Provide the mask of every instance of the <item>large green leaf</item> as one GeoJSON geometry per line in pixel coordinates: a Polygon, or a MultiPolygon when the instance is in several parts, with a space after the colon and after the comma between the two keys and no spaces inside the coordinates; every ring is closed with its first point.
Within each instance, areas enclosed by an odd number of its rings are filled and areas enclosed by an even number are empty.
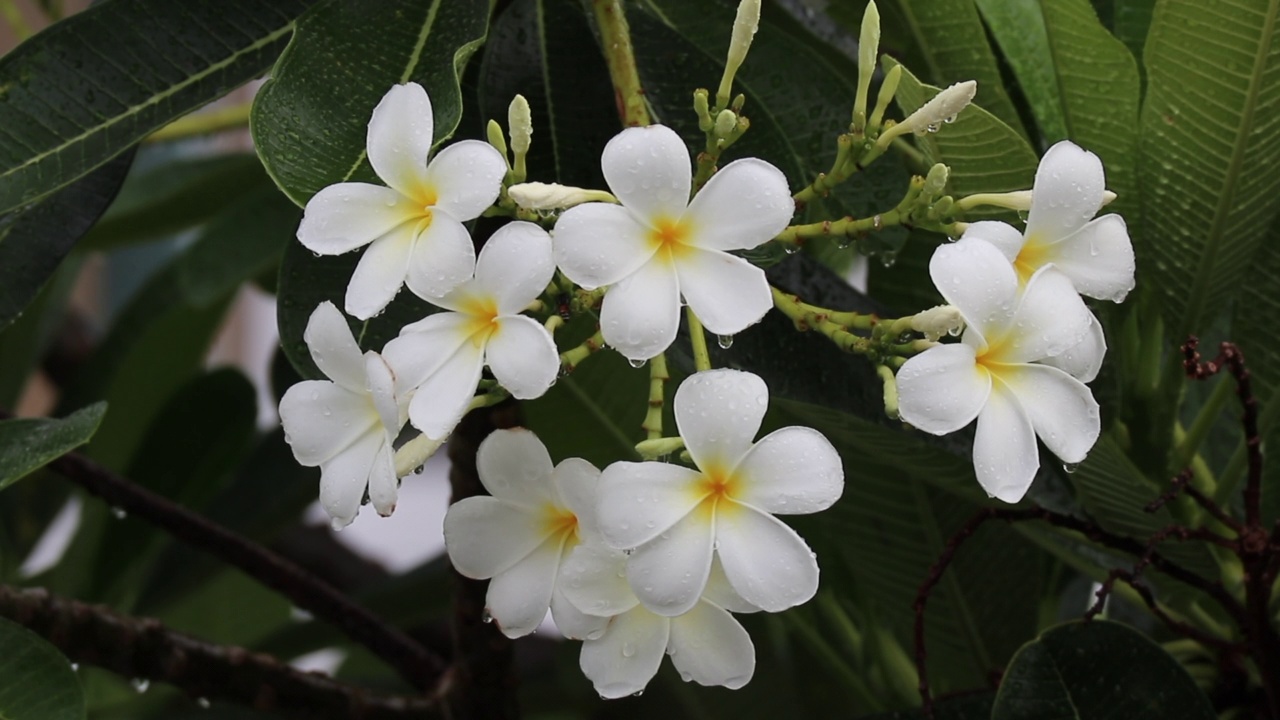
{"type": "Polygon", "coordinates": [[[1209,701],[1178,662],[1137,631],[1117,623],[1096,621],[1067,624],[1051,629],[1021,649],[1004,674],[991,715],[992,720],[1019,720],[1121,718],[1132,720],[1212,720],[1217,717],[1209,701]]]}
{"type": "Polygon", "coordinates": [[[1050,143],[1067,137],[1067,129],[1061,105],[1060,93],[1054,70],[1053,48],[1045,25],[1044,14],[1039,0],[974,0],[983,20],[1017,79],[1018,85],[1032,111],[1042,139],[1050,143]]]}
{"type": "Polygon", "coordinates": [[[282,49],[296,17],[311,4],[310,0],[194,0],[176,3],[169,0],[109,0],[54,25],[0,59],[0,126],[6,129],[0,144],[0,212],[38,199],[98,167],[168,122],[218,97],[262,73],[282,49]]]}
{"type": "Polygon", "coordinates": [[[80,410],[62,419],[37,419],[25,418],[0,421],[0,491],[8,486],[64,454],[89,441],[96,431],[106,410],[106,403],[96,403],[80,410]]]}
{"type": "Polygon", "coordinates": [[[486,38],[489,3],[484,0],[381,0],[373,4],[359,0],[326,0],[299,22],[296,35],[277,63],[271,80],[257,94],[251,122],[256,148],[272,177],[292,200],[301,205],[324,186],[345,181],[378,181],[365,155],[366,133],[371,112],[392,85],[413,81],[422,85],[432,99],[436,144],[450,137],[460,121],[462,108],[460,77],[468,59],[486,38]]]}
{"type": "Polygon", "coordinates": [[[1156,0],[1114,0],[1112,26],[1113,34],[1127,46],[1134,57],[1142,57],[1144,48],[1151,22],[1156,0]]]}
{"type": "Polygon", "coordinates": [[[240,198],[209,223],[179,260],[177,266],[178,280],[188,300],[194,305],[205,306],[229,295],[245,280],[273,267],[294,237],[302,212],[272,187],[265,187],[240,198]]]}
{"type": "Polygon", "coordinates": [[[541,437],[555,461],[570,457],[582,457],[602,468],[613,461],[636,459],[634,445],[645,437],[641,427],[647,407],[649,370],[632,368],[622,356],[610,350],[603,350],[583,361],[578,369],[561,379],[542,397],[522,404],[526,425],[541,437]]]}
{"type": "Polygon", "coordinates": [[[77,280],[83,262],[74,255],[62,263],[20,317],[0,332],[0,408],[14,408],[29,380],[64,321],[64,311],[77,280]]]}
{"type": "Polygon", "coordinates": [[[69,662],[55,648],[27,629],[7,619],[0,618],[0,646],[5,649],[0,655],[0,716],[6,720],[82,720],[85,716],[85,698],[78,679],[69,662]]]}
{"type": "Polygon", "coordinates": [[[1140,124],[1142,231],[1135,239],[1140,276],[1154,286],[1173,338],[1204,331],[1242,287],[1241,280],[1279,207],[1280,175],[1273,170],[1280,160],[1280,44],[1276,31],[1280,0],[1230,0],[1209,4],[1193,0],[1167,0],[1157,5],[1145,49],[1148,89],[1140,124]]]}

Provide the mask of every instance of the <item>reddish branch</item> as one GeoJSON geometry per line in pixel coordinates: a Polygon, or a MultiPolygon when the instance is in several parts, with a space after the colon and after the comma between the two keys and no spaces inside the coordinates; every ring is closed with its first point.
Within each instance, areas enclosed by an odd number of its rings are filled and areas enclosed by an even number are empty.
{"type": "Polygon", "coordinates": [[[223,700],[292,717],[322,720],[401,720],[439,717],[439,698],[382,695],[337,681],[325,675],[299,671],[270,656],[235,647],[218,646],[166,628],[157,620],[126,617],[106,608],[56,597],[41,589],[18,589],[0,585],[0,616],[16,621],[49,641],[73,662],[96,665],[126,677],[174,684],[193,699],[223,700]]]}

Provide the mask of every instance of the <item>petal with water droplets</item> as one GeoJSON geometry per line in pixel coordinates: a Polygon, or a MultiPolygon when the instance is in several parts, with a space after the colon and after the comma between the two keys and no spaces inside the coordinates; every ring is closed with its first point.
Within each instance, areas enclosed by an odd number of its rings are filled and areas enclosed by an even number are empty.
{"type": "Polygon", "coordinates": [[[760,321],[773,305],[772,297],[764,271],[741,258],[716,250],[686,248],[674,262],[679,280],[680,292],[706,329],[716,335],[731,336],[760,321]]]}
{"type": "Polygon", "coordinates": [[[629,550],[653,539],[680,521],[702,500],[706,493],[698,490],[702,474],[680,466],[656,462],[615,462],[603,470],[599,486],[598,515],[599,527],[608,545],[621,550],[629,550]]]}
{"type": "Polygon", "coordinates": [[[562,539],[552,535],[532,552],[507,569],[495,575],[491,580],[486,598],[487,608],[493,618],[507,637],[518,638],[533,632],[546,616],[549,609],[556,578],[559,569],[562,539]]]}
{"type": "Polygon", "coordinates": [[[475,579],[487,579],[510,568],[542,545],[552,532],[530,508],[497,498],[485,496],[475,496],[460,500],[449,507],[444,520],[444,534],[446,549],[453,565],[464,576],[475,579]]]}
{"type": "Polygon", "coordinates": [[[1039,459],[1034,430],[1026,413],[1009,387],[997,380],[992,384],[992,390],[978,418],[973,448],[973,457],[977,479],[988,494],[1008,503],[1016,503],[1023,497],[1033,481],[1039,466],[1039,459]]]}
{"type": "Polygon", "coordinates": [[[685,681],[693,681],[705,686],[722,686],[737,690],[747,684],[753,676],[755,665],[754,646],[749,635],[739,622],[723,609],[708,602],[700,602],[686,614],[671,620],[669,647],[672,662],[685,681]]]}
{"type": "Polygon", "coordinates": [[[1066,463],[1079,463],[1083,460],[1098,438],[1100,431],[1099,407],[1087,385],[1056,368],[1031,364],[1002,367],[999,378],[1014,394],[1027,415],[1036,434],[1053,453],[1066,463]]]}
{"type": "Polygon", "coordinates": [[[698,372],[684,380],[676,391],[674,399],[674,415],[679,432],[695,464],[706,473],[727,473],[733,469],[750,448],[768,407],[769,398],[768,387],[760,377],[748,372],[726,369],[698,372]]]}
{"type": "Polygon", "coordinates": [[[507,166],[501,154],[492,146],[485,142],[474,140],[463,140],[441,150],[429,163],[425,172],[424,183],[437,194],[433,207],[442,209],[458,220],[466,222],[476,218],[498,198],[507,166]]]}
{"type": "Polygon", "coordinates": [[[819,570],[813,553],[803,539],[789,527],[771,515],[732,501],[722,501],[716,511],[716,535],[717,551],[729,582],[745,601],[768,612],[778,612],[808,601],[815,594],[818,584],[819,570]]]}
{"type": "Polygon", "coordinates": [[[532,399],[542,396],[555,380],[561,366],[555,344],[547,330],[533,319],[520,315],[500,316],[495,322],[496,326],[486,346],[486,361],[497,381],[517,399],[532,399]]]}
{"type": "Polygon", "coordinates": [[[627,578],[634,593],[648,609],[665,616],[678,616],[691,609],[701,596],[705,587],[712,561],[714,530],[713,518],[715,514],[712,507],[699,507],[662,533],[635,549],[627,563],[627,578]]]}
{"type": "Polygon", "coordinates": [[[899,412],[902,420],[926,432],[937,435],[948,434],[966,426],[978,415],[986,401],[991,389],[990,373],[977,364],[973,348],[966,343],[935,346],[907,360],[897,373],[899,412]]]}
{"type": "Polygon", "coordinates": [[[297,238],[307,250],[324,255],[335,255],[345,253],[370,243],[401,225],[413,223],[420,214],[418,207],[394,189],[363,183],[339,183],[322,189],[309,199],[297,232],[297,238]]]}
{"type": "Polygon", "coordinates": [[[434,130],[432,106],[428,95],[420,85],[412,82],[393,86],[384,96],[374,110],[368,126],[366,147],[369,160],[378,176],[389,186],[417,202],[425,187],[427,160],[432,143],[434,130]]]}
{"type": "Polygon", "coordinates": [[[744,158],[729,163],[713,175],[690,203],[685,217],[695,231],[690,243],[700,248],[724,251],[754,248],[773,238],[787,226],[795,212],[795,203],[790,193],[785,175],[770,163],[754,158],[744,158]]]}
{"type": "Polygon", "coordinates": [[[668,644],[670,629],[670,620],[639,606],[611,619],[603,635],[597,639],[584,641],[580,656],[580,668],[602,698],[611,699],[625,697],[642,691],[656,673],[668,644]]]}
{"type": "Polygon", "coordinates": [[[321,372],[342,387],[356,393],[362,392],[365,384],[365,363],[360,350],[355,341],[346,319],[331,302],[325,301],[316,307],[309,319],[303,336],[312,358],[321,372]]]}
{"type": "Polygon", "coordinates": [[[678,220],[686,209],[690,195],[692,167],[687,146],[674,131],[661,125],[626,128],[607,143],[602,155],[601,166],[609,188],[622,204],[652,225],[657,219],[678,220]]]}
{"type": "Polygon", "coordinates": [[[1026,234],[1028,238],[1038,238],[1039,242],[1050,243],[1077,231],[1096,215],[1102,205],[1105,188],[1105,181],[1102,163],[1096,155],[1068,141],[1061,141],[1050,148],[1043,157],[1037,170],[1033,188],[1032,202],[1027,219],[1026,234]]]}
{"type": "Polygon", "coordinates": [[[1076,291],[1087,297],[1122,302],[1135,285],[1135,257],[1125,222],[1119,215],[1109,214],[1088,223],[1076,233],[1049,247],[1050,258],[1054,265],[1071,279],[1076,291]]]}
{"type": "Polygon", "coordinates": [[[610,287],[603,300],[601,312],[601,332],[606,343],[630,360],[647,360],[666,350],[674,340],[678,329],[680,312],[679,287],[675,270],[671,265],[655,258],[646,263],[637,271],[617,284],[610,287]]]}
{"type": "Polygon", "coordinates": [[[829,508],[841,495],[844,485],[843,466],[839,455],[832,445],[821,433],[806,427],[786,427],[775,431],[764,437],[747,452],[733,472],[735,480],[734,499],[765,511],[778,514],[809,514],[829,508]]]}

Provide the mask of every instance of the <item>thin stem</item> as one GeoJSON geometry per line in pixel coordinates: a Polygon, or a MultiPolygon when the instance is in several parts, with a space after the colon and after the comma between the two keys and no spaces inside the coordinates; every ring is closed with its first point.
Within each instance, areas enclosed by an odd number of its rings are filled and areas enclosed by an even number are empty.
{"type": "Polygon", "coordinates": [[[647,412],[641,427],[646,431],[648,441],[663,438],[663,414],[665,382],[669,379],[665,353],[661,353],[649,361],[650,373],[650,387],[647,412]]]}
{"type": "Polygon", "coordinates": [[[696,372],[711,370],[711,363],[706,340],[705,332],[701,323],[691,307],[686,306],[686,315],[696,372]]]}
{"type": "Polygon", "coordinates": [[[595,18],[601,34],[601,44],[614,88],[619,114],[625,127],[650,125],[651,121],[639,78],[628,26],[621,0],[591,0],[595,18]]]}
{"type": "Polygon", "coordinates": [[[1206,402],[1197,415],[1190,428],[1186,429],[1186,435],[1173,452],[1169,470],[1176,473],[1190,463],[1221,414],[1224,407],[1232,395],[1233,384],[1225,378],[1220,378],[1206,402]]]}
{"type": "Polygon", "coordinates": [[[19,42],[23,41],[32,35],[32,29],[23,17],[21,11],[17,6],[14,0],[0,0],[0,14],[3,14],[5,20],[12,30],[16,38],[19,42]]]}
{"type": "Polygon", "coordinates": [[[605,347],[601,331],[598,329],[593,335],[578,346],[559,355],[562,371],[567,373],[573,371],[585,358],[605,347]]]}
{"type": "Polygon", "coordinates": [[[897,208],[884,213],[865,218],[846,217],[838,220],[788,226],[774,238],[775,242],[798,247],[802,246],[809,240],[824,237],[833,237],[851,239],[872,232],[877,232],[887,227],[903,224],[904,216],[897,208]]]}
{"type": "Polygon", "coordinates": [[[147,142],[164,142],[211,134],[235,128],[247,127],[252,107],[252,103],[244,103],[227,108],[199,113],[185,116],[159,129],[147,137],[147,142]]]}

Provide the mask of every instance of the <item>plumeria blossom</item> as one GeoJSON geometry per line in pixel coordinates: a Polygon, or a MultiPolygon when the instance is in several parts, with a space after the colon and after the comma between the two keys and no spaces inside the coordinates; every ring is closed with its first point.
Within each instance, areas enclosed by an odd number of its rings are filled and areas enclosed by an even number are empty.
{"type": "Polygon", "coordinates": [[[960,343],[938,345],[908,360],[897,373],[900,417],[911,425],[937,435],[953,432],[978,419],[973,454],[977,479],[989,494],[1011,504],[1022,498],[1040,467],[1036,436],[1065,463],[1081,462],[1100,434],[1099,407],[1082,381],[1045,362],[1077,346],[1089,336],[1092,317],[1066,276],[1052,267],[1043,267],[1030,277],[1020,294],[1018,274],[998,248],[972,237],[937,248],[930,262],[930,276],[947,302],[960,310],[967,326],[960,343]]]}
{"type": "Polygon", "coordinates": [[[729,612],[748,613],[758,611],[734,592],[718,562],[714,563],[702,595],[686,613],[672,618],[648,610],[630,588],[626,578],[627,554],[596,543],[583,543],[574,549],[562,567],[561,582],[567,599],[585,613],[607,617],[603,628],[584,642],[580,657],[580,667],[602,697],[617,698],[641,692],[657,671],[665,651],[683,679],[707,686],[721,685],[736,690],[750,681],[755,669],[755,651],[750,636],[729,612]]]}
{"type": "Polygon", "coordinates": [[[499,383],[519,400],[540,397],[554,381],[559,370],[559,357],[550,333],[533,319],[519,314],[544,292],[554,273],[550,238],[544,230],[528,222],[512,222],[497,230],[480,251],[473,277],[433,303],[447,310],[404,327],[399,336],[386,344],[382,355],[395,373],[397,394],[412,395],[409,405],[409,421],[431,439],[444,439],[461,418],[474,395],[484,367],[488,366],[499,383]]]}
{"type": "Polygon", "coordinates": [[[1097,156],[1068,141],[1061,141],[1050,148],[1041,161],[1034,182],[1025,233],[1020,233],[1010,225],[995,221],[976,222],[969,225],[963,236],[983,239],[995,245],[1015,265],[1020,283],[1024,284],[1042,267],[1052,264],[1071,280],[1077,292],[1088,297],[1122,302],[1134,285],[1135,258],[1125,222],[1118,214],[1094,217],[1106,201],[1105,180],[1102,163],[1097,156]]]}
{"type": "Polygon", "coordinates": [[[286,439],[300,465],[321,467],[320,502],[337,530],[353,522],[366,492],[378,513],[388,517],[395,508],[398,491],[392,444],[407,419],[406,403],[394,393],[392,372],[378,352],[361,353],[342,314],[332,303],[324,302],[313,311],[303,336],[316,365],[330,380],[307,380],[289,387],[280,402],[279,411],[286,439]]]}
{"type": "Polygon", "coordinates": [[[817,589],[819,571],[815,557],[804,540],[773,514],[804,514],[824,510],[837,500],[843,491],[843,467],[835,449],[819,432],[798,426],[780,429],[753,444],[768,405],[768,386],[755,374],[733,370],[713,370],[697,373],[682,382],[673,399],[677,426],[697,470],[660,462],[616,462],[604,470],[600,484],[599,523],[604,540],[614,549],[633,550],[626,565],[630,586],[644,607],[663,616],[678,616],[690,611],[702,596],[715,558],[722,564],[729,584],[751,605],[773,613],[809,600],[817,589]]]}
{"type": "Polygon", "coordinates": [[[757,159],[741,159],[730,163],[713,176],[690,203],[691,165],[686,145],[672,129],[657,125],[625,129],[605,146],[601,166],[611,191],[622,204],[588,203],[569,208],[557,221],[554,232],[555,261],[567,277],[587,289],[610,285],[600,314],[603,340],[631,360],[647,360],[666,350],[677,333],[682,296],[707,329],[719,335],[732,335],[759,321],[773,304],[763,271],[728,252],[753,248],[773,238],[786,227],[795,210],[785,177],[776,167],[757,159]]]}
{"type": "Polygon", "coordinates": [[[364,320],[382,311],[404,285],[427,300],[444,295],[471,275],[475,261],[474,244],[462,223],[476,218],[497,199],[507,167],[505,159],[489,144],[470,140],[454,143],[428,161],[434,133],[432,106],[424,89],[414,82],[392,87],[373,111],[367,134],[367,153],[370,164],[387,187],[353,181],[332,185],[315,194],[308,203],[296,236],[305,247],[321,255],[338,255],[368,245],[347,287],[345,311],[364,320]]]}
{"type": "Polygon", "coordinates": [[[600,636],[608,619],[586,614],[565,599],[562,564],[566,555],[587,538],[599,543],[593,521],[599,470],[581,458],[568,459],[554,467],[545,447],[531,431],[517,429],[495,431],[481,443],[477,456],[477,474],[490,496],[467,497],[451,506],[444,520],[445,543],[452,564],[466,577],[491,580],[487,595],[487,610],[507,637],[520,637],[534,631],[550,609],[556,625],[565,636],[579,639],[600,636]]]}

